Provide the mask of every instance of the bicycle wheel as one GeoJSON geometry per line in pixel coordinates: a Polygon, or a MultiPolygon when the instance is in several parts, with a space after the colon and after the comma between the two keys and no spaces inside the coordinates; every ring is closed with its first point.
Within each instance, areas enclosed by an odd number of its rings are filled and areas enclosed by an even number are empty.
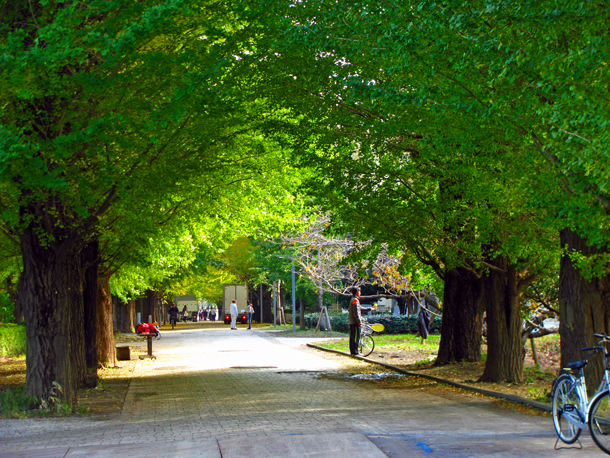
{"type": "Polygon", "coordinates": [[[591,403],[588,425],[590,433],[594,441],[605,453],[610,454],[610,394],[608,390],[595,397],[591,403]]]}
{"type": "Polygon", "coordinates": [[[567,420],[568,416],[582,422],[578,408],[580,405],[580,398],[575,388],[575,385],[571,376],[567,374],[563,374],[556,380],[553,391],[552,412],[552,416],[555,429],[560,439],[564,442],[568,444],[574,443],[578,438],[581,432],[581,428],[579,428],[567,420]]]}
{"type": "Polygon", "coordinates": [[[365,335],[367,336],[361,336],[361,337],[358,350],[361,355],[365,357],[371,354],[374,348],[375,344],[373,338],[369,335],[365,335]]]}

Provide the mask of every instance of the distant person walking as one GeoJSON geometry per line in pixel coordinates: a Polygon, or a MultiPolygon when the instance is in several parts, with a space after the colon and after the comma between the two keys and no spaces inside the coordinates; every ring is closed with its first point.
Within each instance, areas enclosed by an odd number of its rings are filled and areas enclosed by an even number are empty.
{"type": "Polygon", "coordinates": [[[362,320],[361,312],[368,312],[375,309],[368,307],[363,308],[360,304],[359,298],[361,294],[361,289],[357,286],[351,287],[352,297],[349,308],[349,317],[350,337],[349,346],[351,355],[359,355],[358,346],[360,339],[362,320]]]}
{"type": "Polygon", "coordinates": [[[251,302],[248,299],[247,303],[247,307],[246,310],[248,322],[248,328],[246,329],[250,329],[252,328],[251,324],[252,320],[252,316],[254,312],[254,309],[251,302]]]}
{"type": "Polygon", "coordinates": [[[188,306],[186,305],[185,304],[182,311],[183,321],[185,321],[186,323],[188,316],[188,306]]]}
{"type": "Polygon", "coordinates": [[[234,298],[231,303],[230,307],[231,323],[231,330],[237,330],[236,325],[237,316],[238,312],[236,300],[234,298]]]}
{"type": "Polygon", "coordinates": [[[215,306],[212,306],[211,305],[209,313],[211,322],[212,321],[216,321],[216,308],[215,306]]]}
{"type": "Polygon", "coordinates": [[[173,330],[176,325],[178,321],[179,310],[178,309],[174,303],[172,303],[168,311],[169,315],[170,323],[173,330]]]}

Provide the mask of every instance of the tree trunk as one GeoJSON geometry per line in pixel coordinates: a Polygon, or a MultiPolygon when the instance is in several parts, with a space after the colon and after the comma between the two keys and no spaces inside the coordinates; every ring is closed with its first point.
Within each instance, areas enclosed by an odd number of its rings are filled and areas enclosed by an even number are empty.
{"type": "Polygon", "coordinates": [[[97,320],[98,324],[97,331],[97,356],[100,364],[108,364],[114,366],[116,365],[116,355],[114,334],[114,330],[112,320],[112,301],[109,282],[110,276],[103,276],[98,278],[97,285],[97,320]]]}
{"type": "Polygon", "coordinates": [[[404,315],[407,314],[408,314],[408,300],[406,300],[403,298],[398,298],[397,300],[397,304],[399,308],[400,314],[404,315]]]}
{"type": "Polygon", "coordinates": [[[130,324],[129,327],[129,332],[133,333],[134,331],[135,333],[135,328],[137,319],[136,308],[136,304],[135,300],[131,299],[129,299],[127,303],[128,309],[128,316],[130,324]]]}
{"type": "Polygon", "coordinates": [[[146,299],[145,303],[146,305],[145,310],[146,316],[142,316],[142,322],[152,322],[156,321],[155,306],[155,296],[153,291],[149,289],[150,290],[146,290],[146,299]]]}
{"type": "Polygon", "coordinates": [[[520,315],[520,308],[518,282],[518,276],[515,268],[506,257],[499,257],[489,263],[507,272],[503,273],[495,270],[490,270],[489,274],[483,279],[485,283],[484,294],[487,316],[487,334],[488,350],[485,370],[479,381],[492,382],[523,382],[523,348],[521,336],[522,324],[522,319],[520,315]]]}
{"type": "Polygon", "coordinates": [[[416,309],[412,294],[408,292],[406,300],[407,306],[407,314],[410,315],[417,313],[416,312],[415,308],[416,309]]]}
{"type": "Polygon", "coordinates": [[[133,332],[133,329],[131,325],[132,321],[130,317],[129,308],[128,304],[123,302],[117,296],[112,296],[113,308],[114,312],[115,326],[116,331],[123,332],[133,332]]]}
{"type": "Polygon", "coordinates": [[[320,311],[323,307],[323,293],[322,282],[322,278],[320,277],[318,288],[318,301],[319,309],[320,311]]]}
{"type": "Polygon", "coordinates": [[[483,282],[472,271],[461,267],[450,270],[445,276],[445,284],[443,302],[443,314],[441,328],[441,338],[436,365],[459,361],[467,361],[472,362],[481,360],[481,344],[483,320],[483,282]]]}
{"type": "Polygon", "coordinates": [[[83,296],[84,312],[85,358],[87,370],[85,381],[85,386],[89,388],[94,388],[97,384],[97,370],[98,366],[97,347],[97,329],[98,325],[97,306],[97,282],[99,258],[99,244],[96,240],[87,244],[81,253],[81,260],[84,271],[83,282],[83,296]]]}
{"type": "MultiPolygon", "coordinates": [[[[608,287],[610,283],[608,277],[586,280],[580,273],[570,258],[571,252],[578,252],[586,256],[603,252],[588,245],[586,241],[573,231],[566,228],[560,232],[561,247],[567,247],[567,253],[561,258],[559,292],[560,318],[561,353],[561,363],[564,368],[569,362],[583,359],[581,348],[594,345],[598,342],[592,335],[596,333],[608,333],[609,329],[608,322],[610,307],[608,300],[608,287]]],[[[603,372],[603,361],[599,357],[591,359],[585,370],[586,375],[591,382],[587,382],[589,386],[593,386],[600,382],[603,372]]]]}
{"type": "Polygon", "coordinates": [[[32,224],[21,234],[21,245],[23,260],[23,270],[19,288],[20,301],[23,307],[27,331],[26,387],[29,394],[46,399],[53,395],[60,397],[69,403],[76,402],[76,390],[82,386],[86,373],[83,317],[82,276],[77,242],[68,234],[61,239],[41,241],[38,236],[40,229],[32,224]],[[63,391],[63,395],[59,395],[54,387],[54,382],[58,383],[63,391]]]}
{"type": "Polygon", "coordinates": [[[269,323],[273,323],[273,319],[272,300],[273,302],[272,293],[272,288],[267,288],[267,290],[263,292],[263,298],[261,304],[263,307],[263,322],[269,323]]]}

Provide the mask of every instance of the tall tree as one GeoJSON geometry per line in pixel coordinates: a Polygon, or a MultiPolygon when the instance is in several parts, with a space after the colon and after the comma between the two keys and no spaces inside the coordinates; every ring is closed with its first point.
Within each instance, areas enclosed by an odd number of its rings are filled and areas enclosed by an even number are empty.
{"type": "Polygon", "coordinates": [[[244,132],[253,130],[264,109],[250,100],[238,99],[228,76],[240,62],[234,57],[250,38],[248,2],[195,1],[121,2],[92,0],[84,2],[3,2],[0,41],[4,77],[0,87],[2,110],[0,122],[1,166],[0,170],[2,219],[6,229],[20,239],[23,267],[18,289],[28,328],[27,388],[32,395],[48,397],[55,381],[62,385],[67,401],[72,401],[86,374],[83,281],[88,266],[80,257],[85,245],[108,239],[108,231],[127,214],[138,212],[145,219],[155,210],[157,226],[172,218],[180,218],[183,207],[220,215],[219,226],[241,209],[232,198],[222,202],[229,193],[213,192],[220,183],[233,182],[233,196],[249,195],[246,182],[267,168],[256,156],[263,151],[260,130],[244,143],[244,132]],[[198,180],[213,177],[209,187],[197,188],[198,180]]]}
{"type": "MultiPolygon", "coordinates": [[[[534,214],[528,205],[534,198],[530,182],[552,176],[552,171],[542,168],[543,158],[527,154],[532,144],[519,132],[514,122],[500,116],[519,116],[509,101],[522,87],[504,84],[502,98],[497,98],[485,69],[466,61],[485,56],[487,43],[473,43],[468,37],[482,22],[468,22],[483,10],[468,15],[468,21],[460,16],[468,7],[458,4],[445,7],[430,3],[379,2],[327,2],[308,1],[297,4],[287,13],[284,34],[289,38],[273,49],[281,63],[271,72],[284,91],[290,91],[288,102],[295,111],[307,114],[302,126],[312,147],[300,154],[319,165],[320,179],[312,188],[343,221],[347,227],[383,242],[386,236],[399,246],[410,248],[444,277],[448,271],[461,280],[445,291],[445,312],[455,318],[469,310],[462,320],[444,320],[444,325],[457,327],[444,329],[443,340],[468,339],[469,345],[451,345],[440,354],[450,358],[478,359],[477,349],[483,310],[485,279],[491,281],[490,271],[500,272],[511,285],[507,291],[515,291],[549,263],[554,251],[555,240],[541,223],[543,216],[534,214]],[[506,256],[512,268],[524,273],[523,279],[494,264],[498,255],[506,256]],[[469,297],[467,310],[452,302],[452,298],[469,297]],[[401,227],[401,231],[385,231],[380,222],[389,218],[388,227],[401,227]],[[475,324],[467,328],[459,327],[460,321],[475,324]],[[455,288],[464,286],[463,295],[456,294],[455,288]],[[523,172],[532,170],[536,172],[523,179],[523,172]],[[531,244],[533,233],[542,241],[531,244]],[[463,268],[469,275],[455,275],[463,268]]],[[[519,309],[495,295],[492,302],[487,302],[488,316],[502,309],[511,316],[504,333],[520,343],[519,309]]],[[[508,367],[518,368],[492,377],[520,381],[519,352],[501,353],[508,367]]],[[[553,179],[550,186],[538,186],[540,193],[552,191],[553,179]]],[[[489,344],[495,347],[503,343],[492,339],[489,344]]]]}

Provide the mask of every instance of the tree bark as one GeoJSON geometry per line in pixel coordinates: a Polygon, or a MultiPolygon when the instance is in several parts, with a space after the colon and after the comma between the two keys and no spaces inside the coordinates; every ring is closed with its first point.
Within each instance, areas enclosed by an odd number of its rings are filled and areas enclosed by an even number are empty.
{"type": "Polygon", "coordinates": [[[98,324],[97,331],[97,357],[100,364],[108,364],[114,366],[116,365],[116,355],[113,323],[112,320],[112,300],[110,290],[110,277],[106,275],[98,278],[97,285],[97,320],[98,324]]]}
{"type": "Polygon", "coordinates": [[[136,304],[135,300],[131,299],[129,299],[127,304],[128,308],[129,330],[129,332],[135,332],[135,328],[137,319],[136,310],[136,304]]]}
{"type": "Polygon", "coordinates": [[[155,309],[155,296],[154,291],[149,289],[144,293],[146,294],[145,303],[145,309],[146,316],[142,316],[142,322],[153,322],[157,320],[155,309]]]}
{"type": "Polygon", "coordinates": [[[407,315],[411,315],[416,313],[416,307],[412,296],[410,292],[409,294],[408,292],[406,300],[407,306],[407,315]]]}
{"type": "Polygon", "coordinates": [[[128,303],[123,302],[117,296],[112,296],[113,312],[115,323],[114,327],[116,331],[123,332],[133,332],[133,321],[130,314],[130,309],[128,303]]]}
{"type": "MultiPolygon", "coordinates": [[[[592,333],[608,333],[609,325],[610,305],[608,296],[609,276],[588,280],[583,277],[570,258],[571,252],[578,252],[586,256],[599,253],[603,251],[589,246],[585,240],[573,231],[569,229],[565,229],[560,232],[561,247],[567,247],[566,254],[561,258],[559,290],[561,353],[561,363],[564,368],[569,362],[583,359],[582,347],[594,346],[597,342],[592,333]]],[[[588,379],[588,385],[593,386],[600,382],[603,372],[603,362],[601,357],[591,359],[585,370],[585,374],[588,379]]]]}
{"type": "Polygon", "coordinates": [[[484,306],[482,301],[483,293],[483,282],[476,274],[465,268],[461,267],[450,270],[445,276],[445,284],[443,300],[443,315],[441,327],[441,338],[436,365],[459,361],[466,361],[473,362],[481,360],[481,344],[484,306]]]}
{"type": "Polygon", "coordinates": [[[26,385],[28,393],[39,398],[47,399],[53,394],[71,404],[76,401],[76,390],[82,386],[86,372],[83,317],[84,311],[79,246],[73,234],[67,234],[63,237],[41,242],[38,235],[42,230],[33,223],[21,234],[21,245],[23,261],[22,277],[19,283],[19,294],[25,317],[27,333],[26,385]],[[53,382],[59,383],[63,391],[63,395],[58,395],[53,382]]]}
{"type": "Polygon", "coordinates": [[[484,279],[484,300],[486,305],[487,319],[487,334],[488,350],[485,370],[479,381],[492,382],[523,382],[523,348],[521,336],[522,320],[520,312],[518,273],[507,257],[499,257],[488,262],[507,273],[503,273],[492,269],[484,279]]]}
{"type": "Polygon", "coordinates": [[[97,329],[98,325],[97,306],[97,282],[99,258],[99,244],[96,240],[87,244],[81,253],[81,260],[84,271],[83,282],[84,325],[85,341],[85,358],[87,370],[85,381],[85,386],[89,388],[94,388],[97,384],[97,370],[98,366],[97,347],[97,329]]]}
{"type": "Polygon", "coordinates": [[[403,298],[398,298],[397,300],[397,304],[399,308],[400,314],[405,315],[403,314],[408,314],[408,300],[406,300],[403,298]]]}

